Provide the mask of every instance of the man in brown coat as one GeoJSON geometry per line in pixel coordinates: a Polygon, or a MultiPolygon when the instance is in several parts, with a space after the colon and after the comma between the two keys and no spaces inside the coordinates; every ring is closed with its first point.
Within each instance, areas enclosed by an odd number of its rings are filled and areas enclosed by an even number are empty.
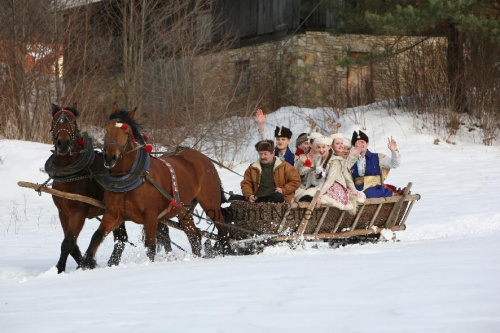
{"type": "Polygon", "coordinates": [[[253,202],[291,202],[294,197],[296,191],[300,185],[300,176],[293,166],[275,157],[275,149],[273,141],[269,140],[263,140],[254,145],[259,154],[259,159],[249,166],[244,175],[244,179],[241,183],[241,187],[244,199],[253,202]]]}

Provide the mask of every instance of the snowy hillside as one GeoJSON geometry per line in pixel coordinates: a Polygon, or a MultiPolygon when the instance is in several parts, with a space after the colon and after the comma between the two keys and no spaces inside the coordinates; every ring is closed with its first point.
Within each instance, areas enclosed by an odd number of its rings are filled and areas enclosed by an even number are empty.
{"type": "MultiPolygon", "coordinates": [[[[156,263],[149,263],[140,240],[140,226],[128,222],[127,227],[136,246],[126,246],[121,266],[108,268],[106,262],[112,250],[112,237],[108,237],[99,249],[96,259],[101,268],[91,271],[78,271],[73,260],[69,259],[66,273],[57,276],[55,268],[63,235],[51,196],[16,186],[19,180],[41,183],[48,178],[41,170],[52,146],[36,143],[6,140],[0,141],[0,332],[218,332],[499,332],[500,321],[500,208],[497,190],[500,186],[500,148],[497,140],[491,147],[482,146],[477,131],[460,131],[450,144],[405,114],[389,115],[382,108],[372,107],[365,110],[355,109],[340,117],[341,131],[349,136],[360,127],[354,120],[361,120],[369,137],[371,151],[387,153],[387,138],[391,136],[397,141],[402,155],[402,165],[391,172],[387,182],[401,187],[413,181],[412,192],[421,195],[406,223],[407,230],[397,233],[398,242],[346,246],[338,249],[313,248],[309,245],[294,251],[285,246],[268,247],[261,255],[210,259],[194,258],[174,246],[174,255],[158,254],[156,263]]],[[[329,126],[323,121],[325,111],[287,107],[269,115],[267,124],[270,131],[277,125],[289,126],[296,135],[310,130],[309,117],[325,130],[329,126]]],[[[252,127],[246,139],[247,149],[238,149],[236,172],[242,174],[250,162],[257,157],[252,145],[258,140],[256,125],[251,121],[252,127]]],[[[225,190],[239,192],[240,176],[219,168],[225,190]]],[[[78,242],[82,251],[86,249],[99,221],[88,220],[78,242]]],[[[184,233],[172,229],[172,240],[185,249],[190,249],[184,233]]]]}

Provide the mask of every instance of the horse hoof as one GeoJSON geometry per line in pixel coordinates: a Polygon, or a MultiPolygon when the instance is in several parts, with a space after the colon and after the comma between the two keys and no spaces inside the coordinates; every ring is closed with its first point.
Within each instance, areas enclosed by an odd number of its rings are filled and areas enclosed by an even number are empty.
{"type": "Polygon", "coordinates": [[[120,257],[112,255],[108,261],[107,266],[109,267],[118,266],[121,260],[121,255],[120,257]]]}
{"type": "Polygon", "coordinates": [[[97,267],[97,263],[96,263],[95,259],[91,258],[85,258],[82,262],[80,266],[81,269],[84,270],[93,269],[97,267]]]}

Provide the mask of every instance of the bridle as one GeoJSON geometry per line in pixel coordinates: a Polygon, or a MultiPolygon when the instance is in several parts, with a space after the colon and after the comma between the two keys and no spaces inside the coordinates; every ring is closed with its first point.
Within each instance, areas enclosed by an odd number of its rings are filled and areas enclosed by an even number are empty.
{"type": "MultiPolygon", "coordinates": [[[[117,158],[120,159],[127,154],[131,153],[143,147],[143,145],[139,144],[138,144],[132,149],[128,151],[126,151],[127,147],[128,147],[129,143],[134,142],[131,137],[131,132],[127,132],[127,139],[124,145],[122,145],[119,143],[115,141],[111,141],[103,145],[102,151],[106,151],[106,149],[110,146],[114,146],[119,149],[121,155],[117,158]]],[[[122,129],[122,125],[130,126],[127,124],[115,121],[111,121],[115,123],[115,127],[122,129]]]]}
{"type": "MultiPolygon", "coordinates": [[[[52,138],[53,143],[55,144],[58,138],[59,134],[65,132],[69,135],[70,139],[70,149],[69,154],[72,155],[72,148],[76,139],[79,135],[79,131],[75,116],[75,120],[71,121],[68,115],[69,114],[73,116],[75,115],[70,111],[65,109],[61,109],[54,114],[53,119],[56,119],[56,122],[53,121],[50,131],[52,138]],[[55,132],[57,125],[68,123],[69,131],[66,127],[62,127],[55,132]]],[[[56,149],[57,151],[57,145],[55,145],[56,149]]]]}

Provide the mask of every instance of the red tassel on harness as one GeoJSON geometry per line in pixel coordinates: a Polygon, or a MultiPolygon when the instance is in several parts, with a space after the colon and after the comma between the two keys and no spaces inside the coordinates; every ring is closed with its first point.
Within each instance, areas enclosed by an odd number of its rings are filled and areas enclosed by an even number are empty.
{"type": "Polygon", "coordinates": [[[172,200],[171,199],[167,208],[167,213],[171,213],[170,212],[174,206],[175,207],[182,208],[182,204],[180,203],[179,203],[173,199],[172,200]]]}
{"type": "Polygon", "coordinates": [[[78,139],[77,142],[80,146],[85,146],[85,141],[82,139],[78,139]]]}
{"type": "Polygon", "coordinates": [[[149,145],[145,145],[144,148],[148,153],[151,153],[153,149],[153,146],[148,144],[149,145]]]}
{"type": "Polygon", "coordinates": [[[143,134],[143,137],[145,141],[149,141],[149,139],[147,135],[143,134]]]}
{"type": "Polygon", "coordinates": [[[122,124],[120,127],[120,129],[125,130],[129,129],[128,128],[128,125],[126,124],[122,124]]]}

